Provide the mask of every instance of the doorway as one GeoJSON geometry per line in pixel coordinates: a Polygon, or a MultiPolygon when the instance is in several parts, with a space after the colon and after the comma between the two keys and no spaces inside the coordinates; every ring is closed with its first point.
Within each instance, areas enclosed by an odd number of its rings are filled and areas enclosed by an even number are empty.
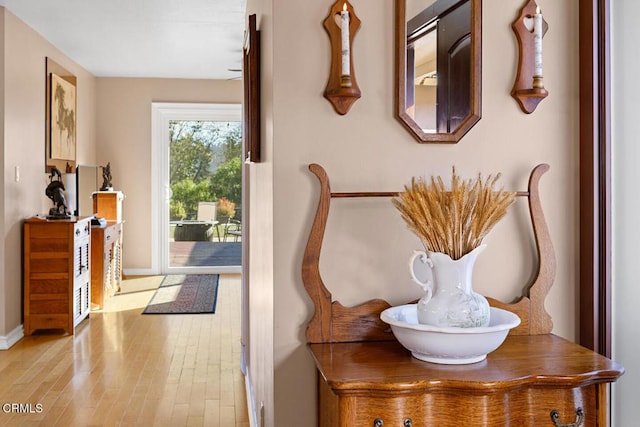
{"type": "Polygon", "coordinates": [[[153,240],[153,259],[157,264],[153,268],[161,274],[188,274],[241,273],[241,187],[241,104],[152,103],[152,166],[153,186],[152,203],[155,208],[152,216],[153,240]]]}

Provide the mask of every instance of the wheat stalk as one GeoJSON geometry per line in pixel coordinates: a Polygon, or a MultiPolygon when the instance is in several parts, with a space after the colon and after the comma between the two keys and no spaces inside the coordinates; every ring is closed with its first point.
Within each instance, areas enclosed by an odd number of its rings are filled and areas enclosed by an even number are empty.
{"type": "Polygon", "coordinates": [[[494,188],[501,175],[490,175],[484,180],[480,174],[475,180],[464,180],[459,177],[453,167],[450,189],[447,189],[441,177],[431,177],[428,182],[421,178],[412,178],[410,185],[405,185],[404,191],[391,200],[410,230],[420,238],[426,249],[432,252],[440,252],[448,254],[452,259],[458,259],[479,246],[484,238],[492,228],[506,213],[508,208],[515,199],[515,193],[506,191],[502,188],[495,190],[494,188]]]}

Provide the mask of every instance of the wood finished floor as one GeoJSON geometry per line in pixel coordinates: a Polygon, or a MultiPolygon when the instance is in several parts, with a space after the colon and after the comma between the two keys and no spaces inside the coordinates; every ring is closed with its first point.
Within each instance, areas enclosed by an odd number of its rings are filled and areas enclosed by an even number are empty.
{"type": "Polygon", "coordinates": [[[248,427],[249,423],[243,375],[240,371],[241,289],[240,275],[222,275],[220,281],[216,313],[193,315],[141,315],[143,309],[161,278],[154,277],[126,280],[123,289],[124,293],[110,298],[102,311],[95,312],[77,327],[75,336],[43,333],[24,338],[8,350],[0,352],[0,426],[195,426],[248,427]],[[31,413],[11,412],[10,403],[20,404],[31,413]]]}
{"type": "Polygon", "coordinates": [[[235,242],[231,241],[227,242],[190,241],[169,242],[169,263],[170,267],[181,267],[190,266],[194,267],[209,266],[241,266],[242,246],[241,242],[235,242]]]}

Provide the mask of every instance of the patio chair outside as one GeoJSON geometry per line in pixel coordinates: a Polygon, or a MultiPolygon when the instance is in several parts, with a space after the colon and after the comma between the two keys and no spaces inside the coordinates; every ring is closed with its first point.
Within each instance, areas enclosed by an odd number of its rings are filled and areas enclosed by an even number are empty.
{"type": "Polygon", "coordinates": [[[216,220],[217,202],[198,202],[197,219],[199,221],[213,222],[216,220]]]}
{"type": "Polygon", "coordinates": [[[241,221],[229,218],[228,222],[224,226],[224,238],[225,243],[227,241],[227,237],[233,236],[235,243],[242,236],[241,221]]]}

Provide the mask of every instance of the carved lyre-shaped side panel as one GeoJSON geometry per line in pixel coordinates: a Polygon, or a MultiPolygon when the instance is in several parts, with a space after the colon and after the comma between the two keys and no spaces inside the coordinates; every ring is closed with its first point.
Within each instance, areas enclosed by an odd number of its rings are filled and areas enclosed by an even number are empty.
{"type": "MultiPolygon", "coordinates": [[[[305,250],[302,268],[302,278],[306,291],[314,303],[315,311],[307,327],[306,336],[308,343],[374,341],[395,339],[386,323],[382,322],[379,317],[380,313],[391,305],[387,301],[380,299],[373,299],[355,307],[345,307],[337,301],[333,301],[331,294],[325,285],[320,274],[319,265],[320,255],[330,207],[331,198],[370,197],[393,197],[399,193],[371,192],[347,193],[332,193],[328,176],[320,165],[312,164],[308,167],[317,177],[320,183],[320,195],[317,209],[305,250]]],[[[538,266],[536,275],[527,293],[514,303],[505,303],[489,298],[491,305],[513,311],[523,320],[518,327],[511,331],[512,334],[526,335],[550,333],[553,325],[550,317],[544,307],[546,297],[554,281],[556,265],[554,250],[540,201],[538,186],[540,178],[550,168],[545,163],[535,167],[531,173],[527,192],[518,192],[517,196],[528,197],[530,213],[538,257],[538,266]]]]}

